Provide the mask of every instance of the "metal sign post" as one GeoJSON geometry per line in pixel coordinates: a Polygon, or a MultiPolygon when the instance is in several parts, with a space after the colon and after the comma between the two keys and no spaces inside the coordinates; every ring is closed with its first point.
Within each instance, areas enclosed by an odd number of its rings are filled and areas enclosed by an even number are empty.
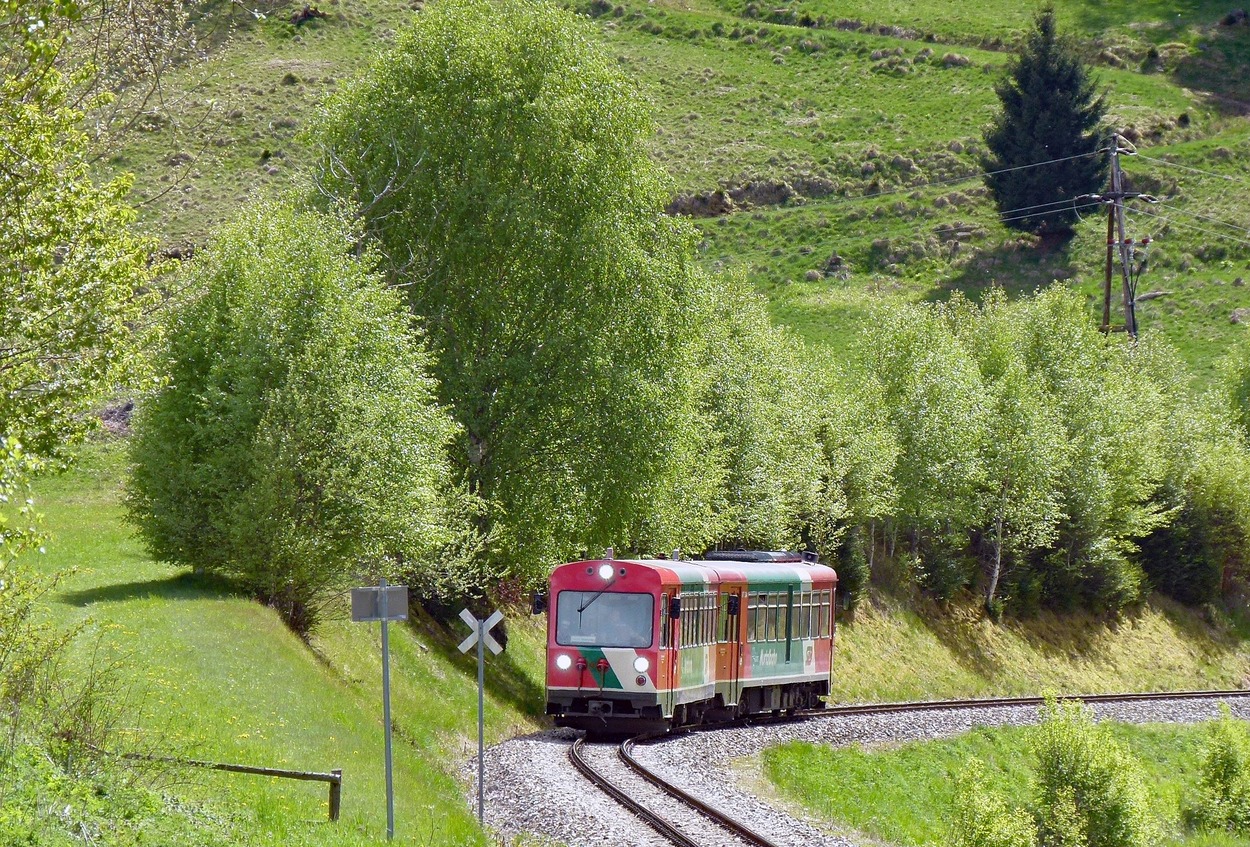
{"type": "Polygon", "coordinates": [[[504,649],[488,632],[504,618],[503,614],[497,610],[485,620],[478,620],[467,608],[460,612],[461,619],[470,627],[471,634],[458,645],[459,652],[465,653],[476,644],[477,648],[478,700],[478,810],[479,825],[483,822],[484,814],[484,648],[489,648],[494,655],[498,655],[504,649]]]}
{"type": "Polygon", "coordinates": [[[377,587],[356,588],[351,590],[352,620],[359,622],[381,621],[383,696],[383,712],[385,731],[385,778],[387,813],[387,841],[392,840],[394,835],[394,799],[393,784],[392,727],[390,708],[390,688],[388,622],[392,620],[401,621],[407,619],[408,595],[407,586],[389,586],[383,577],[377,587]]]}

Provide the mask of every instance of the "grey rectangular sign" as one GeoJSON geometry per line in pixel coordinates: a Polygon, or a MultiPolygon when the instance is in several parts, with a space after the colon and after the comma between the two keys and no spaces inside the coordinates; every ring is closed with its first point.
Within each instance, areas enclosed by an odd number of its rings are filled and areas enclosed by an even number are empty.
{"type": "MultiPolygon", "coordinates": [[[[351,592],[351,619],[356,622],[381,621],[380,606],[381,589],[374,587],[353,588],[351,592]]],[[[408,620],[408,586],[386,586],[387,611],[386,620],[408,620]]]]}

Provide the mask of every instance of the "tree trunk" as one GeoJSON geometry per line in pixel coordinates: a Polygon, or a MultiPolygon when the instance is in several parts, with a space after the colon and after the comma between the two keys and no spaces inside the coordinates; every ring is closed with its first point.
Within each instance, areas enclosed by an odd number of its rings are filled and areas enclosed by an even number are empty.
{"type": "Polygon", "coordinates": [[[992,602],[994,598],[999,580],[1001,571],[1002,548],[1003,542],[1003,517],[1001,513],[997,516],[996,523],[995,553],[990,582],[987,591],[987,603],[992,602]]]}

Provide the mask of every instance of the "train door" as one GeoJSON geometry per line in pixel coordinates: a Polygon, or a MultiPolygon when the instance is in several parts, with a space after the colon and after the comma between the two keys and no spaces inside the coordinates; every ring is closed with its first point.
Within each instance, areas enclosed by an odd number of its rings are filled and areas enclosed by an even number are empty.
{"type": "Polygon", "coordinates": [[[673,715],[678,704],[677,690],[680,683],[680,669],[679,656],[681,629],[679,622],[681,615],[681,599],[677,596],[670,597],[666,594],[661,594],[661,650],[660,655],[661,669],[660,678],[667,681],[666,690],[663,696],[664,715],[669,716],[673,715]]]}
{"type": "Polygon", "coordinates": [[[721,592],[718,619],[717,670],[718,689],[722,693],[724,704],[730,708],[738,702],[741,692],[741,679],[743,666],[741,612],[743,594],[740,587],[726,587],[721,592]]]}

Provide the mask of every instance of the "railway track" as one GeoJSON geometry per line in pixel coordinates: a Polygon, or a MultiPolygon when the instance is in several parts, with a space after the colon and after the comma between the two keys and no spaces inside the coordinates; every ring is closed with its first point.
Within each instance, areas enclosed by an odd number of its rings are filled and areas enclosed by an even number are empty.
{"type": "MultiPolygon", "coordinates": [[[[643,779],[670,797],[695,810],[721,830],[715,842],[718,846],[744,844],[754,847],[779,847],[776,843],[761,835],[732,817],[684,791],[638,762],[632,755],[633,746],[638,742],[660,737],[652,735],[626,740],[615,749],[620,760],[643,779]]],[[[574,767],[598,787],[634,814],[663,837],[679,847],[707,847],[708,841],[699,838],[672,820],[671,810],[667,813],[646,803],[591,764],[585,750],[585,738],[580,738],[569,748],[569,757],[574,767]]]]}
{"type": "MultiPolygon", "coordinates": [[[[761,847],[780,847],[777,843],[720,810],[692,795],[645,766],[633,754],[635,745],[668,737],[663,733],[652,733],[625,740],[616,749],[617,756],[632,771],[665,794],[697,812],[731,837],[731,842],[720,836],[714,841],[718,846],[738,843],[761,847]]],[[[590,763],[585,753],[585,738],[579,738],[569,749],[569,757],[574,767],[598,787],[632,812],[663,837],[679,847],[707,847],[708,842],[697,838],[672,820],[672,815],[643,802],[637,795],[611,779],[590,763]]],[[[859,704],[799,712],[792,716],[758,719],[755,723],[774,723],[850,716],[1027,706],[1034,707],[1044,704],[1044,697],[1007,697],[878,704],[859,704]]],[[[1247,696],[1247,690],[1224,691],[1153,692],[1128,694],[1085,695],[1066,699],[1079,699],[1088,704],[1188,700],[1207,700],[1247,696]]],[[[719,726],[698,727],[695,731],[715,731],[719,726]]]]}
{"type": "MultiPolygon", "coordinates": [[[[838,706],[796,713],[795,718],[802,719],[909,712],[932,711],[1020,706],[1039,706],[1045,703],[1046,697],[1011,697],[890,703],[884,704],[861,704],[838,706]]],[[[1248,690],[1223,690],[1217,691],[1145,692],[1139,693],[1064,696],[1063,699],[1079,700],[1087,704],[1187,700],[1205,700],[1247,696],[1248,690]]]]}

